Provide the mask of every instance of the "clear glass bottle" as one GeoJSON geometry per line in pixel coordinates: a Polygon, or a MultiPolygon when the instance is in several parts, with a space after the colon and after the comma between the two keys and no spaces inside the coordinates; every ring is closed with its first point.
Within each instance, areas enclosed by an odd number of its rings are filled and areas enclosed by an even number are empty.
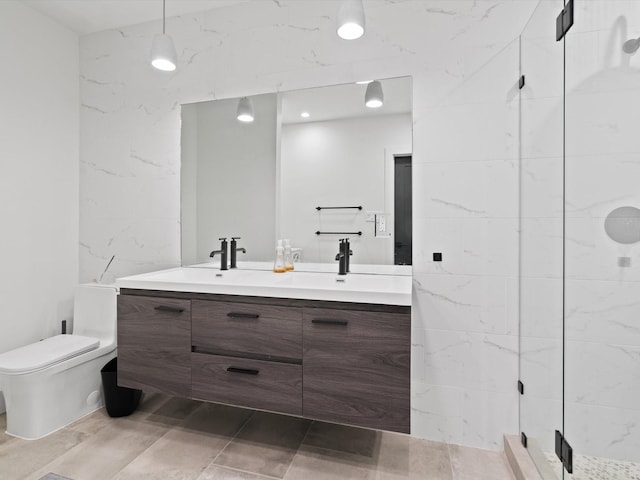
{"type": "Polygon", "coordinates": [[[284,242],[284,260],[285,270],[290,271],[294,270],[293,258],[292,253],[291,247],[289,239],[285,239],[284,242]]]}
{"type": "Polygon", "coordinates": [[[286,272],[284,257],[284,249],[282,245],[282,240],[278,240],[278,243],[276,249],[276,256],[273,269],[274,273],[282,273],[286,272]]]}

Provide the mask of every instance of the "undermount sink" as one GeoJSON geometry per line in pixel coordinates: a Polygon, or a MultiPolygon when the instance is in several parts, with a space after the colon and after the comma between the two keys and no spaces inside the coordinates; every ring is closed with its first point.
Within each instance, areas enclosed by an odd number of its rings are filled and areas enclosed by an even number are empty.
{"type": "Polygon", "coordinates": [[[277,273],[267,270],[232,269],[223,271],[215,268],[202,268],[181,267],[116,279],[116,284],[119,288],[160,290],[218,294],[270,297],[397,305],[411,305],[411,277],[403,275],[349,274],[341,277],[335,273],[294,271],[285,273],[277,273]]]}

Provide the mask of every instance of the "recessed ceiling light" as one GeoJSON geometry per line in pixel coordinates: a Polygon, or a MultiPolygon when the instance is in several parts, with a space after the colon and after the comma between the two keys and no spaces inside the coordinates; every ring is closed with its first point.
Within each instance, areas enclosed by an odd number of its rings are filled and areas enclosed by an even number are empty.
{"type": "Polygon", "coordinates": [[[309,118],[310,116],[311,115],[307,112],[303,112],[299,115],[303,118],[309,118]]]}
{"type": "Polygon", "coordinates": [[[366,80],[364,81],[358,81],[354,83],[362,85],[368,84],[374,81],[372,80],[366,80]]]}

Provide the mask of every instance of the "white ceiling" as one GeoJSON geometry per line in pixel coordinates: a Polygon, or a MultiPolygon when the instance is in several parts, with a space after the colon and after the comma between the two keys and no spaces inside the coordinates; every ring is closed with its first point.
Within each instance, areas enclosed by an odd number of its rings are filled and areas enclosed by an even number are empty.
{"type": "MultiPolygon", "coordinates": [[[[364,106],[364,94],[367,85],[344,85],[283,93],[283,123],[313,122],[332,119],[411,112],[411,84],[409,78],[381,80],[385,96],[385,105],[379,109],[369,109],[364,106]],[[300,118],[301,111],[308,111],[312,116],[307,119],[300,118]]],[[[20,0],[46,15],[80,35],[162,19],[162,0],[20,0]]],[[[166,0],[166,13],[167,17],[199,12],[250,2],[255,0],[166,0]]]]}
{"type": "MultiPolygon", "coordinates": [[[[80,35],[162,19],[162,0],[22,0],[22,1],[80,35]]],[[[166,16],[171,17],[190,13],[199,12],[241,3],[245,3],[249,0],[167,0],[166,5],[166,16]]]]}

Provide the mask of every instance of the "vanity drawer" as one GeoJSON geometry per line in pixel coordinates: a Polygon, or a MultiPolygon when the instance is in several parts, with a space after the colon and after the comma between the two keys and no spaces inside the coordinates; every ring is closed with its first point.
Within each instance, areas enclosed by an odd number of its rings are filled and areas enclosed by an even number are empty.
{"type": "Polygon", "coordinates": [[[296,415],[302,415],[302,366],[300,365],[204,354],[192,353],[192,398],[296,415]]]}
{"type": "Polygon", "coordinates": [[[305,417],[367,427],[408,433],[410,426],[410,314],[315,308],[304,308],[304,346],[303,359],[304,367],[303,408],[305,417]]]}
{"type": "Polygon", "coordinates": [[[117,301],[118,375],[118,385],[186,397],[190,395],[190,366],[191,345],[190,316],[191,302],[187,300],[131,295],[119,295],[117,301]]]}
{"type": "Polygon", "coordinates": [[[238,352],[292,359],[302,359],[302,308],[259,304],[197,300],[192,300],[192,346],[208,349],[218,353],[238,352]]]}

